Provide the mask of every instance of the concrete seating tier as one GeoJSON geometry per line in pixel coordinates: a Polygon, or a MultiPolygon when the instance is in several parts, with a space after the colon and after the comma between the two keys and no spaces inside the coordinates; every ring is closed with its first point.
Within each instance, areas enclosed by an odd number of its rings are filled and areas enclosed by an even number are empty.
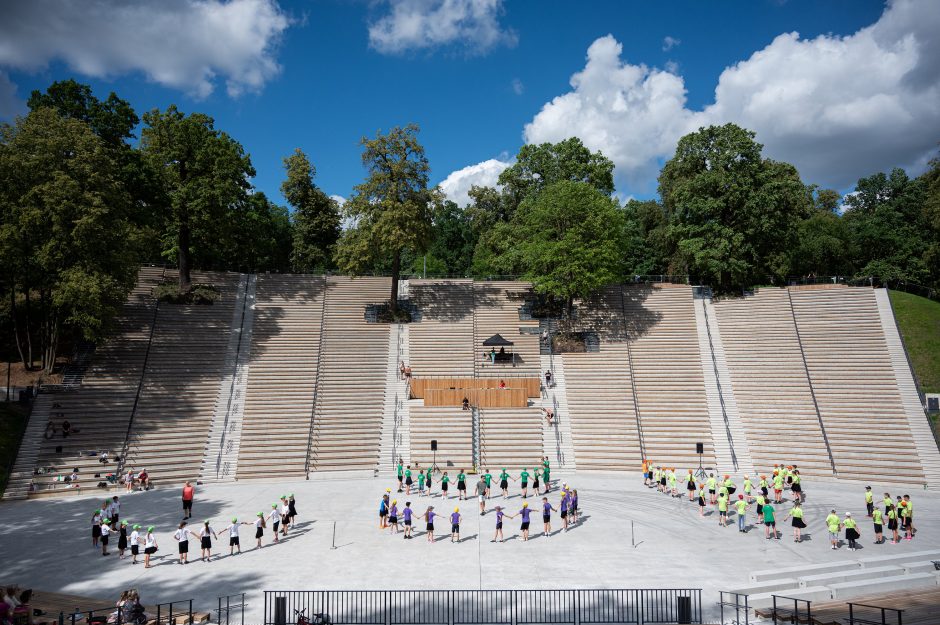
{"type": "MultiPolygon", "coordinates": [[[[146,467],[153,480],[177,482],[198,478],[224,369],[232,365],[226,361],[226,346],[231,332],[239,279],[236,273],[192,273],[193,282],[213,284],[220,292],[220,298],[211,305],[160,305],[137,408],[129,436],[125,467],[146,467]]],[[[177,279],[177,273],[167,271],[167,279],[177,279]]]]}
{"type": "Polygon", "coordinates": [[[645,454],[657,465],[689,468],[699,464],[695,442],[704,442],[703,462],[714,467],[714,451],[698,342],[692,289],[686,285],[657,284],[653,285],[627,285],[623,287],[623,311],[630,343],[630,358],[645,454]]]}
{"type": "Polygon", "coordinates": [[[257,279],[255,311],[237,471],[237,479],[304,475],[313,413],[321,335],[321,329],[326,283],[325,278],[314,276],[259,275],[257,279]]]}
{"type": "Polygon", "coordinates": [[[519,308],[525,304],[526,299],[534,297],[531,287],[527,282],[474,282],[474,359],[477,375],[483,377],[500,377],[506,374],[540,376],[540,364],[539,325],[537,320],[522,321],[519,317],[519,308]],[[495,334],[499,334],[514,344],[511,351],[515,354],[515,366],[508,362],[490,363],[489,359],[483,360],[484,351],[488,351],[481,343],[495,334]],[[528,329],[526,333],[522,333],[523,327],[528,329]]]}
{"type": "Polygon", "coordinates": [[[796,324],[802,344],[807,366],[839,477],[859,480],[896,478],[900,481],[923,481],[923,470],[911,444],[912,437],[890,360],[873,290],[866,288],[842,288],[838,289],[794,290],[790,292],[796,324]]]}
{"type": "Polygon", "coordinates": [[[542,426],[544,422],[539,409],[530,407],[510,409],[494,408],[480,410],[480,458],[481,468],[489,468],[494,474],[502,467],[518,472],[521,468],[532,468],[539,465],[543,454],[543,439],[542,426]]]}
{"type": "Polygon", "coordinates": [[[329,277],[324,322],[316,406],[310,450],[310,470],[374,470],[379,459],[390,325],[365,322],[366,306],[387,302],[391,287],[390,278],[350,277],[329,277]]]}
{"type": "Polygon", "coordinates": [[[50,415],[59,433],[55,438],[42,440],[36,466],[48,469],[47,473],[34,476],[33,481],[38,494],[51,489],[62,489],[66,484],[55,480],[56,475],[67,475],[75,468],[79,468],[80,484],[83,488],[91,487],[104,478],[94,479],[94,473],[105,474],[115,470],[116,464],[101,465],[97,457],[87,454],[79,456],[79,452],[98,452],[107,450],[113,458],[123,450],[133,406],[144,367],[156,303],[151,290],[163,279],[163,268],[144,267],[140,270],[137,283],[117,318],[112,336],[97,348],[79,389],[53,394],[50,415]],[[66,439],[61,438],[61,422],[68,418],[74,432],[66,439]]]}
{"type": "Polygon", "coordinates": [[[419,321],[409,324],[410,366],[414,377],[431,376],[471,377],[474,373],[474,289],[472,280],[453,280],[441,281],[409,280],[410,299],[420,312],[419,321]]]}
{"type": "Polygon", "coordinates": [[[413,406],[410,409],[410,436],[411,446],[410,457],[412,462],[426,468],[435,461],[435,454],[431,450],[431,440],[437,440],[438,449],[436,456],[437,466],[455,475],[461,469],[471,470],[473,466],[473,414],[458,407],[435,407],[413,406]]]}
{"type": "Polygon", "coordinates": [[[747,431],[749,445],[753,460],[760,470],[767,470],[775,464],[797,464],[804,475],[832,475],[832,469],[815,406],[786,289],[758,289],[754,296],[720,300],[714,303],[734,395],[742,422],[747,431]]]}

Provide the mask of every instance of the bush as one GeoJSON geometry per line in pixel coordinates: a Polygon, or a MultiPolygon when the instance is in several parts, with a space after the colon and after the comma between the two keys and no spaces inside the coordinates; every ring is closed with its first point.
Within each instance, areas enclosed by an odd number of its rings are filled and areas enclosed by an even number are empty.
{"type": "Polygon", "coordinates": [[[555,353],[582,353],[587,351],[586,344],[586,334],[583,332],[559,332],[552,335],[552,351],[555,353]]]}
{"type": "Polygon", "coordinates": [[[378,323],[410,323],[412,320],[412,316],[409,310],[401,307],[394,311],[386,304],[379,307],[376,312],[376,318],[378,323]]]}
{"type": "Polygon", "coordinates": [[[211,305],[220,298],[221,294],[219,290],[214,286],[209,284],[193,284],[188,292],[184,293],[180,292],[178,283],[166,281],[154,287],[153,293],[154,297],[161,303],[181,305],[211,305]]]}

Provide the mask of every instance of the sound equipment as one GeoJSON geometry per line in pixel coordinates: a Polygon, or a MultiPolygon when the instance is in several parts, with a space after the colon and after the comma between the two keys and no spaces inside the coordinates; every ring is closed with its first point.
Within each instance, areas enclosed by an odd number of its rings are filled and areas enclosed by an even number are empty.
{"type": "Polygon", "coordinates": [[[704,452],[704,446],[702,442],[697,442],[696,445],[696,453],[699,454],[703,454],[704,452]]]}
{"type": "Polygon", "coordinates": [[[437,451],[437,441],[436,439],[432,439],[430,443],[430,447],[431,451],[437,451]]]}

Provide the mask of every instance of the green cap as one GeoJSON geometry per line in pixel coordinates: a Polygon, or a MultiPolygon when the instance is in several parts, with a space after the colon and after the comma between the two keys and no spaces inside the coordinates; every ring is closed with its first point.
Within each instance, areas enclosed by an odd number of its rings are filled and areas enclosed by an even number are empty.
{"type": "Polygon", "coordinates": [[[141,528],[142,527],[138,524],[135,524],[132,528],[136,530],[141,528]]]}
{"type": "Polygon", "coordinates": [[[155,528],[155,526],[151,526],[153,525],[149,526],[148,526],[147,530],[148,532],[152,532],[155,528]]]}
{"type": "Polygon", "coordinates": [[[263,512],[260,512],[258,513],[257,514],[258,517],[263,517],[263,512]]]}
{"type": "Polygon", "coordinates": [[[98,508],[95,512],[95,514],[100,514],[101,512],[100,508],[99,510],[98,508]]]}
{"type": "Polygon", "coordinates": [[[106,518],[104,519],[103,519],[102,523],[106,524],[110,524],[110,519],[106,518]]]}
{"type": "Polygon", "coordinates": [[[235,517],[232,518],[232,523],[237,523],[237,518],[235,517]]]}
{"type": "Polygon", "coordinates": [[[125,519],[124,521],[121,521],[121,525],[124,526],[128,525],[128,523],[125,519]]]}
{"type": "Polygon", "coordinates": [[[294,494],[292,493],[287,496],[290,498],[294,498],[294,494]]]}
{"type": "Polygon", "coordinates": [[[275,509],[277,508],[277,504],[276,503],[271,505],[272,508],[275,509]]]}

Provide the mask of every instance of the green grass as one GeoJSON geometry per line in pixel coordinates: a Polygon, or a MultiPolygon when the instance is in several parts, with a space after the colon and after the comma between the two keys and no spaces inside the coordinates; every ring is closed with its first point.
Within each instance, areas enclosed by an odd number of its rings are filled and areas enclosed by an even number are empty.
{"type": "Polygon", "coordinates": [[[28,419],[28,412],[18,404],[11,402],[0,402],[0,496],[5,488],[8,477],[7,470],[11,466],[20,441],[25,430],[28,419]]]}
{"type": "Polygon", "coordinates": [[[923,392],[930,393],[940,393],[940,303],[922,297],[899,291],[890,291],[891,302],[906,346],[923,392]]]}

